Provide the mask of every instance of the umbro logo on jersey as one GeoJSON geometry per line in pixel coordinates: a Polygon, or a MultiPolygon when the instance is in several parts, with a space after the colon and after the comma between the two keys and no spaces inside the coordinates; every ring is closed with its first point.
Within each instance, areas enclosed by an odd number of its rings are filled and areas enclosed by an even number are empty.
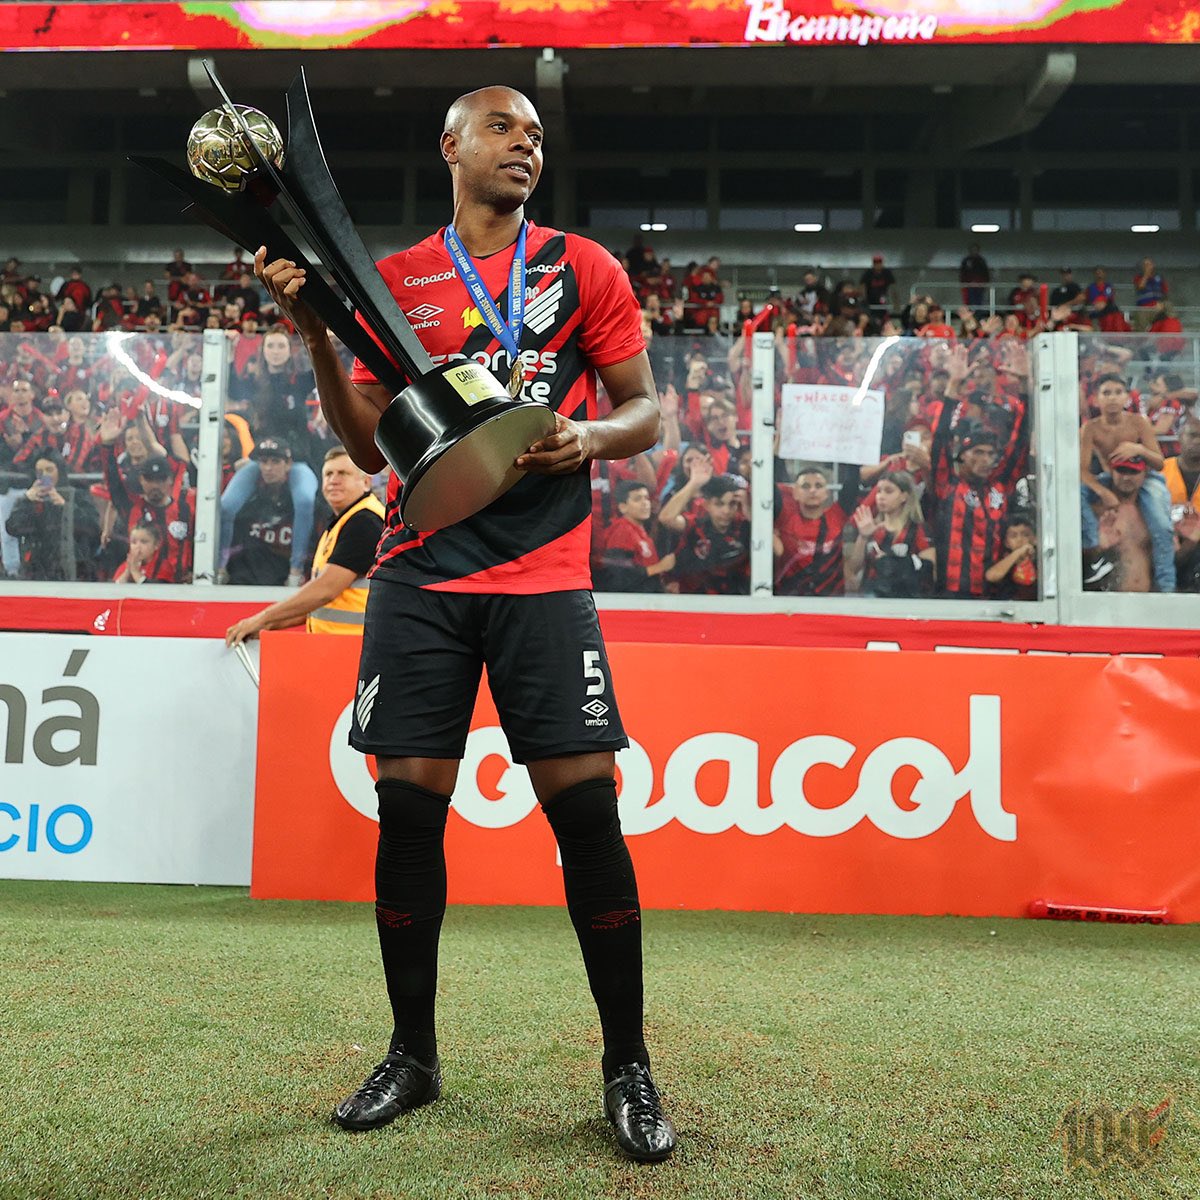
{"type": "Polygon", "coordinates": [[[355,713],[359,729],[365,732],[371,718],[380,683],[380,675],[376,675],[369,684],[362,680],[358,681],[358,694],[355,704],[355,713]]]}
{"type": "Polygon", "coordinates": [[[412,323],[412,329],[417,330],[441,326],[441,322],[435,318],[445,310],[429,303],[424,303],[406,314],[412,323]]]}
{"type": "Polygon", "coordinates": [[[561,304],[564,292],[563,282],[561,278],[556,280],[542,292],[536,296],[525,311],[524,324],[534,332],[540,334],[546,331],[552,324],[561,304]]]}

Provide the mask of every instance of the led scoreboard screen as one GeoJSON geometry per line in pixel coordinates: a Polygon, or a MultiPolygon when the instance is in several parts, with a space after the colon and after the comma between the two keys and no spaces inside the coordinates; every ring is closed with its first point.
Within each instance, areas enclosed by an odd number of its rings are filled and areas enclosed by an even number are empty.
{"type": "Polygon", "coordinates": [[[833,0],[347,0],[335,4],[315,0],[249,0],[239,3],[0,3],[0,47],[8,51],[312,49],[470,49],[500,46],[573,48],[606,47],[1020,43],[1024,42],[1142,44],[1192,43],[1200,39],[1200,11],[1193,0],[864,0],[860,4],[833,0]]]}

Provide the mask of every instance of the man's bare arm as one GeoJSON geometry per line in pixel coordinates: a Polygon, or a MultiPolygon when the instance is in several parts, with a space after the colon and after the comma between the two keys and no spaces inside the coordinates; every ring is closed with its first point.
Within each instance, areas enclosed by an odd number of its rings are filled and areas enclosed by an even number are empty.
{"type": "Polygon", "coordinates": [[[623,362],[599,369],[598,373],[612,402],[613,410],[609,416],[595,421],[575,422],[556,413],[556,431],[537,442],[515,461],[518,468],[544,474],[564,474],[574,472],[587,460],[629,458],[650,448],[658,440],[660,421],[657,393],[647,354],[643,352],[623,362]]]}

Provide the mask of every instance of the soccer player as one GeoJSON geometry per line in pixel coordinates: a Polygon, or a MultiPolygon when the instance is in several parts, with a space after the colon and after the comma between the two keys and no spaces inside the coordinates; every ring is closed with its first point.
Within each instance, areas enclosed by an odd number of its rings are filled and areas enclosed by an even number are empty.
{"type": "MultiPolygon", "coordinates": [[[[544,133],[528,98],[507,87],[487,87],[460,97],[449,109],[439,147],[453,184],[453,224],[379,264],[402,311],[422,308],[419,336],[433,359],[476,359],[506,381],[517,358],[524,366],[523,392],[555,411],[555,430],[515,459],[525,477],[477,515],[435,532],[414,532],[399,520],[399,480],[389,486],[386,526],[372,573],[351,744],[377,757],[380,836],[376,870],[376,920],[394,1027],[388,1055],[332,1117],[347,1130],[373,1129],[439,1097],[442,1082],[434,1025],[438,941],[446,901],[445,825],[483,665],[516,763],[524,763],[559,846],[567,901],[602,1024],[604,1104],[622,1150],[639,1161],[664,1159],[674,1147],[674,1132],[653,1082],[643,1034],[640,910],[635,877],[616,813],[615,751],[626,744],[590,589],[590,460],[628,458],[656,444],[660,416],[636,299],[618,262],[595,242],[525,221],[524,206],[541,175],[544,133]],[[596,372],[613,404],[611,415],[596,420],[596,372]],[[481,313],[466,282],[475,277],[496,303],[481,313]],[[507,307],[513,290],[527,298],[521,319],[507,307]]],[[[305,271],[286,259],[269,262],[260,248],[255,272],[303,338],[311,356],[324,415],[360,468],[374,472],[385,466],[372,435],[392,395],[359,363],[347,377],[320,318],[301,299],[305,271]]]]}

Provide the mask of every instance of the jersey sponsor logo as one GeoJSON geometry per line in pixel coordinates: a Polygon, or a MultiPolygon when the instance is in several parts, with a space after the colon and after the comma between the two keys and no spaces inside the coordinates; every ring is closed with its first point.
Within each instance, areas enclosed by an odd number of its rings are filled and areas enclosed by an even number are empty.
{"type": "Polygon", "coordinates": [[[551,264],[535,264],[527,267],[527,275],[542,273],[551,274],[561,273],[565,271],[567,265],[564,261],[551,264]]]}
{"type": "Polygon", "coordinates": [[[444,312],[443,308],[427,303],[423,303],[406,314],[414,330],[436,327],[440,327],[441,322],[433,318],[444,312]]]}
{"type": "Polygon", "coordinates": [[[380,675],[377,674],[368,684],[363,680],[358,680],[358,694],[354,704],[357,723],[360,730],[365,731],[371,719],[380,684],[380,675]]]}
{"type": "Polygon", "coordinates": [[[447,281],[455,278],[455,271],[452,269],[445,272],[433,275],[420,277],[410,276],[404,278],[403,283],[404,287],[423,287],[435,283],[447,281]]]}
{"type": "MultiPolygon", "coordinates": [[[[834,735],[819,733],[803,737],[785,747],[768,770],[769,805],[759,803],[759,786],[764,769],[756,740],[724,731],[703,732],[677,745],[663,764],[656,764],[636,739],[616,755],[621,774],[620,820],[626,835],[654,832],[674,821],[696,833],[713,835],[735,828],[753,836],[764,836],[786,827],[809,837],[837,837],[867,821],[885,835],[903,840],[923,839],[941,830],[964,798],[983,833],[999,842],[1017,841],[1017,818],[1003,807],[1001,756],[1001,697],[984,694],[969,697],[969,742],[966,760],[957,771],[942,748],[922,738],[902,737],[882,741],[866,755],[850,798],[835,807],[814,806],[806,796],[806,775],[817,766],[844,772],[859,754],[860,746],[834,735]],[[724,800],[714,805],[700,798],[697,781],[703,769],[714,761],[727,767],[729,783],[724,800]],[[891,789],[897,773],[914,768],[921,777],[905,808],[896,803],[891,789]]],[[[518,824],[533,812],[538,803],[524,769],[509,765],[492,788],[481,788],[478,776],[483,764],[497,755],[511,765],[510,751],[502,729],[485,725],[470,732],[452,805],[463,819],[481,828],[503,828],[518,824]]],[[[349,805],[370,819],[377,819],[377,797],[365,760],[347,746],[348,705],[330,737],[329,754],[333,779],[349,805]]]]}

